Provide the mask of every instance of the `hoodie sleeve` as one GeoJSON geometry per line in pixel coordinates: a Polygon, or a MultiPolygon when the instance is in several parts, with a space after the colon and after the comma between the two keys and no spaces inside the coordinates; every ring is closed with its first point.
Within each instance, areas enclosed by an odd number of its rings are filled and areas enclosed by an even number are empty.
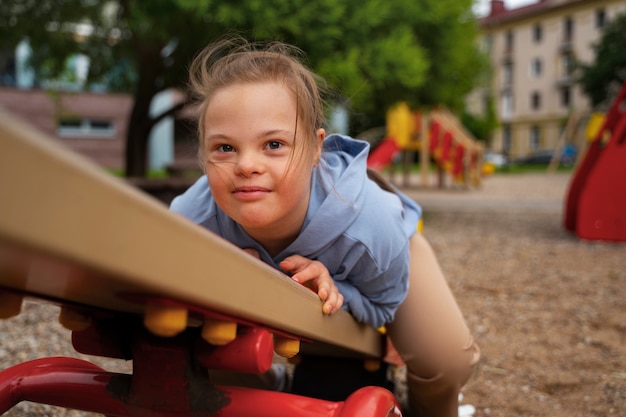
{"type": "Polygon", "coordinates": [[[400,254],[390,262],[387,268],[381,272],[371,258],[366,261],[362,258],[369,258],[368,254],[363,254],[359,263],[360,267],[353,270],[349,276],[343,279],[334,279],[339,291],[344,297],[344,308],[352,314],[357,321],[365,323],[375,327],[379,327],[393,321],[396,310],[404,300],[408,289],[409,257],[408,244],[406,250],[402,250],[400,254]]]}

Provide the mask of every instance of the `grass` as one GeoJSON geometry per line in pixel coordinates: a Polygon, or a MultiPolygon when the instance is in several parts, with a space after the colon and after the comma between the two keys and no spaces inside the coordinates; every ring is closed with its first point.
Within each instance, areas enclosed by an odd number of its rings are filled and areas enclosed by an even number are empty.
{"type": "MultiPolygon", "coordinates": [[[[513,174],[536,173],[543,173],[547,172],[548,164],[511,164],[504,167],[498,168],[496,169],[496,173],[501,174],[513,174]]],[[[571,166],[562,166],[562,165],[557,168],[557,172],[571,172],[574,168],[571,166]]]]}
{"type": "MultiPolygon", "coordinates": [[[[510,164],[506,166],[496,169],[495,173],[500,174],[514,174],[537,173],[547,172],[548,164],[510,164]]],[[[572,172],[575,168],[571,166],[559,166],[556,172],[572,172]]],[[[412,164],[410,167],[410,172],[415,173],[420,173],[420,164],[412,164]]],[[[395,171],[399,176],[403,171],[403,167],[398,165],[395,167],[395,171]]],[[[431,172],[435,172],[436,168],[435,164],[430,164],[429,171],[431,172]]],[[[387,167],[382,171],[387,174],[390,172],[391,167],[387,167]]]]}

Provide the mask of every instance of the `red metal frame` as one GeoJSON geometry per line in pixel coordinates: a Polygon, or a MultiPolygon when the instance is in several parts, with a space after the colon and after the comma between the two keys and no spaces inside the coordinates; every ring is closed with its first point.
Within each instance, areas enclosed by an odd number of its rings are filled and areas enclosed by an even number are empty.
{"type": "Polygon", "coordinates": [[[402,416],[393,393],[379,387],[367,387],[357,391],[344,401],[332,402],[278,392],[244,388],[218,386],[211,383],[207,368],[218,368],[257,373],[265,372],[271,366],[273,343],[269,331],[260,327],[244,328],[234,343],[220,347],[213,347],[202,340],[198,329],[190,328],[181,335],[170,338],[158,337],[148,333],[139,323],[132,323],[133,318],[123,317],[108,321],[97,321],[87,330],[73,333],[73,344],[86,353],[117,357],[133,357],[133,374],[124,374],[108,372],[87,361],[70,358],[55,357],[25,362],[0,372],[0,413],[4,413],[22,400],[99,413],[112,417],[236,417],[240,416],[261,417],[381,417],[402,416]]]}

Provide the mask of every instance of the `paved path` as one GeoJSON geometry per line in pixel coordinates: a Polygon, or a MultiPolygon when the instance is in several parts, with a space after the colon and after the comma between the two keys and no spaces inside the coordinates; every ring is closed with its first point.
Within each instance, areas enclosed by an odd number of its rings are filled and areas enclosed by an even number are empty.
{"type": "MultiPolygon", "coordinates": [[[[482,187],[468,189],[451,187],[444,189],[427,189],[416,186],[403,189],[407,194],[421,204],[425,210],[452,211],[524,211],[531,210],[548,213],[560,213],[563,209],[571,177],[571,173],[557,173],[553,174],[539,173],[531,173],[527,174],[498,174],[484,178],[482,187]]],[[[417,176],[412,179],[412,184],[420,184],[417,176]]]]}

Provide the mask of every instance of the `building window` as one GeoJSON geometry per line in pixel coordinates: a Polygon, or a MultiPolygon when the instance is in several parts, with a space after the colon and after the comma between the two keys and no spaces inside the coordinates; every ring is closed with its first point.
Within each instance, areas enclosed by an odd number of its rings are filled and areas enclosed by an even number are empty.
{"type": "Polygon", "coordinates": [[[564,54],[562,57],[562,62],[563,70],[564,74],[569,75],[571,74],[573,67],[573,59],[572,54],[567,53],[569,54],[564,54]]]}
{"type": "Polygon", "coordinates": [[[513,95],[512,93],[507,91],[503,94],[502,99],[502,112],[501,117],[506,119],[511,117],[513,112],[513,95]]]}
{"type": "Polygon", "coordinates": [[[561,104],[562,107],[569,107],[571,103],[571,91],[570,87],[566,86],[568,87],[562,87],[560,92],[561,104]]]}
{"type": "Polygon", "coordinates": [[[536,91],[531,94],[531,109],[534,110],[539,110],[541,107],[541,94],[536,91]]]}
{"type": "Polygon", "coordinates": [[[596,11],[595,18],[595,22],[596,28],[600,28],[599,29],[603,28],[606,24],[606,13],[605,9],[601,8],[603,9],[597,9],[596,11]]]}
{"type": "Polygon", "coordinates": [[[510,153],[510,152],[512,148],[512,136],[511,127],[508,123],[503,126],[503,151],[506,153],[510,153]]]}
{"type": "Polygon", "coordinates": [[[113,138],[115,135],[115,125],[111,120],[80,118],[61,118],[58,122],[57,134],[61,137],[67,137],[65,138],[76,137],[109,138],[113,138]]]}
{"type": "Polygon", "coordinates": [[[540,130],[539,126],[534,125],[530,127],[530,139],[529,146],[531,150],[536,150],[539,148],[540,144],[540,130]]]}
{"type": "Polygon", "coordinates": [[[508,62],[503,65],[503,87],[508,87],[512,85],[513,81],[513,64],[509,62],[508,62]]]}
{"type": "Polygon", "coordinates": [[[5,65],[0,66],[0,85],[3,85],[12,87],[16,87],[17,79],[17,70],[16,53],[9,51],[0,51],[0,60],[2,60],[5,65]]]}
{"type": "Polygon", "coordinates": [[[533,30],[533,39],[535,43],[540,43],[542,39],[543,35],[543,29],[541,25],[542,24],[536,24],[534,25],[533,30]]]}
{"type": "Polygon", "coordinates": [[[488,114],[492,105],[491,101],[491,97],[488,95],[484,95],[482,98],[482,114],[488,114]]]}
{"type": "Polygon", "coordinates": [[[482,51],[488,54],[490,54],[492,49],[492,37],[488,35],[489,36],[485,36],[482,41],[481,46],[482,51]]]}
{"type": "Polygon", "coordinates": [[[505,53],[512,53],[513,49],[514,41],[514,35],[512,31],[507,31],[505,35],[505,53]]]}
{"type": "Polygon", "coordinates": [[[530,76],[533,78],[539,78],[541,75],[542,71],[542,67],[543,67],[541,58],[535,58],[531,61],[530,68],[530,76]]]}
{"type": "Polygon", "coordinates": [[[569,78],[572,73],[574,65],[574,59],[572,53],[567,52],[560,55],[560,69],[561,77],[565,80],[569,80],[569,78]]]}
{"type": "Polygon", "coordinates": [[[574,30],[574,22],[572,18],[570,17],[566,17],[563,22],[563,40],[566,42],[571,42],[573,38],[574,30]]]}

